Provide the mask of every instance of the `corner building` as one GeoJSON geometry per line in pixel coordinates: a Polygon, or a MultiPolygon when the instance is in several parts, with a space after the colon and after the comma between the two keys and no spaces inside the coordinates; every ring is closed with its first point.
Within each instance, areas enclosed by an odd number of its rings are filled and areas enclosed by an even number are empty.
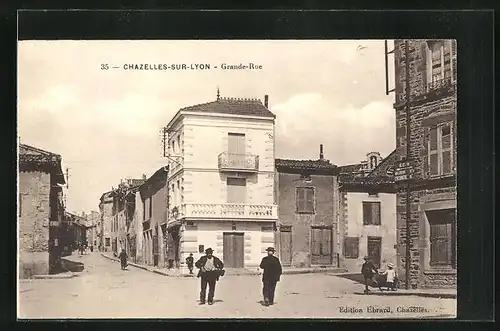
{"type": "Polygon", "coordinates": [[[403,147],[404,151],[408,140],[410,153],[408,160],[413,166],[414,171],[413,180],[398,183],[397,208],[398,268],[401,280],[405,281],[406,253],[406,237],[410,235],[410,288],[443,288],[456,286],[457,236],[456,201],[456,131],[456,98],[457,61],[456,40],[408,40],[408,59],[405,54],[405,40],[395,40],[395,91],[396,131],[397,147],[403,147]],[[409,82],[409,117],[407,113],[406,80],[408,76],[409,82]],[[406,198],[410,200],[410,216],[407,220],[406,198]],[[408,118],[410,122],[409,141],[406,127],[408,118]],[[405,61],[409,61],[409,71],[407,76],[405,61]],[[410,192],[409,197],[405,188],[409,182],[410,192]],[[406,222],[409,222],[409,233],[407,233],[406,222]]]}
{"type": "Polygon", "coordinates": [[[274,137],[275,115],[267,109],[267,95],[264,104],[259,100],[249,99],[219,98],[215,101],[180,109],[167,126],[169,170],[168,180],[170,208],[169,219],[167,223],[167,251],[181,269],[185,269],[185,258],[192,252],[195,259],[204,254],[205,248],[212,247],[215,255],[221,258],[227,268],[257,268],[266,248],[274,245],[274,231],[278,217],[274,196],[274,137]]]}

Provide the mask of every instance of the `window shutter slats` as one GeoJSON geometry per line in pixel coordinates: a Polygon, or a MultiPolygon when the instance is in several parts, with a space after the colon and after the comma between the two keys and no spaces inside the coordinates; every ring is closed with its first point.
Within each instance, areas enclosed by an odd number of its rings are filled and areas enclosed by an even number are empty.
{"type": "Polygon", "coordinates": [[[438,139],[437,134],[438,132],[437,127],[434,127],[430,129],[429,140],[430,138],[430,151],[437,151],[438,147],[438,139]]]}
{"type": "Polygon", "coordinates": [[[380,225],[381,222],[380,221],[381,216],[380,213],[380,204],[378,203],[373,203],[372,206],[372,214],[373,224],[378,225],[380,225]]]}

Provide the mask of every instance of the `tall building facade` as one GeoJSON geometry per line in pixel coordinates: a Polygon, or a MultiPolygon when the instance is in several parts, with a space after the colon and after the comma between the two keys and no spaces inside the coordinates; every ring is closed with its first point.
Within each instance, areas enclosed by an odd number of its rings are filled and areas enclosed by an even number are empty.
{"type": "Polygon", "coordinates": [[[170,213],[167,228],[169,246],[178,247],[177,258],[183,268],[187,256],[192,252],[197,259],[209,246],[214,250],[214,254],[222,258],[228,268],[258,267],[266,248],[274,245],[274,229],[278,217],[274,194],[274,137],[275,115],[267,109],[267,95],[264,104],[259,100],[249,99],[219,98],[215,101],[180,109],[167,126],[168,140],[170,213]]]}
{"type": "Polygon", "coordinates": [[[398,184],[397,204],[398,266],[401,280],[411,288],[428,287],[456,287],[457,228],[456,207],[456,118],[457,110],[456,105],[457,49],[455,40],[395,40],[394,45],[396,131],[397,146],[404,150],[400,165],[396,167],[395,178],[398,184]]]}

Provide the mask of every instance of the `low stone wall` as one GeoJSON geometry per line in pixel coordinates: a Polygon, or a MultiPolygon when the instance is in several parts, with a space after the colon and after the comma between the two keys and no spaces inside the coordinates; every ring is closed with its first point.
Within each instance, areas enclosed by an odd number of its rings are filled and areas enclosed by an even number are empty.
{"type": "Polygon", "coordinates": [[[35,275],[45,275],[49,274],[49,252],[32,252],[34,253],[21,252],[19,259],[19,279],[26,279],[31,278],[35,275]]]}

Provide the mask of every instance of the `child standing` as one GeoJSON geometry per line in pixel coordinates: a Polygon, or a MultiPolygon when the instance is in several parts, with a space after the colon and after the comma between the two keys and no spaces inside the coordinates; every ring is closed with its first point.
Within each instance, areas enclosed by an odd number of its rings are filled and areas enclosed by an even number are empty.
{"type": "Polygon", "coordinates": [[[193,254],[191,252],[190,254],[186,259],[186,263],[189,270],[189,274],[193,274],[193,270],[194,262],[193,254]]]}
{"type": "Polygon", "coordinates": [[[386,280],[387,286],[389,290],[396,291],[395,285],[396,277],[397,279],[396,271],[393,269],[394,267],[392,263],[389,263],[388,265],[388,269],[381,274],[386,275],[386,280]]]}

